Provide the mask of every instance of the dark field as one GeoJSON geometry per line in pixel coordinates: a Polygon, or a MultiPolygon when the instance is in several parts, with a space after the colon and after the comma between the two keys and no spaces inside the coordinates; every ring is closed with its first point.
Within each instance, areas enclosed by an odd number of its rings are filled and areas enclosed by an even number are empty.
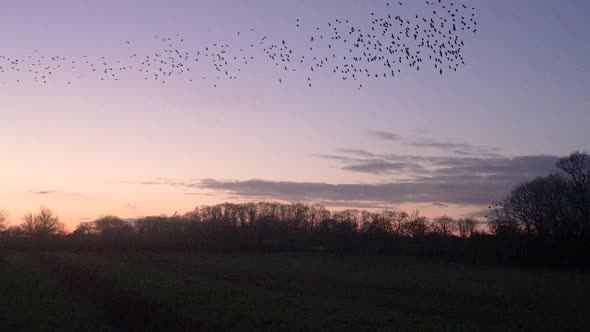
{"type": "Polygon", "coordinates": [[[340,330],[468,330],[528,330],[533,331],[590,330],[590,272],[487,267],[388,257],[335,256],[319,254],[189,254],[173,253],[135,254],[105,253],[0,252],[0,292],[2,300],[0,310],[0,330],[118,331],[123,330],[147,331],[154,330],[340,330]]]}

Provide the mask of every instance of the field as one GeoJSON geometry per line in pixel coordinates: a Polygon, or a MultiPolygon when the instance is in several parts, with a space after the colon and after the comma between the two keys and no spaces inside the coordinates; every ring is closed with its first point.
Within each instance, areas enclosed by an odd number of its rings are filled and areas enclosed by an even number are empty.
{"type": "Polygon", "coordinates": [[[236,254],[127,253],[0,252],[0,330],[118,331],[123,330],[147,331],[154,330],[292,330],[305,331],[328,330],[465,331],[546,330],[590,330],[587,316],[590,311],[590,272],[472,266],[459,264],[389,257],[336,256],[313,253],[236,254]]]}

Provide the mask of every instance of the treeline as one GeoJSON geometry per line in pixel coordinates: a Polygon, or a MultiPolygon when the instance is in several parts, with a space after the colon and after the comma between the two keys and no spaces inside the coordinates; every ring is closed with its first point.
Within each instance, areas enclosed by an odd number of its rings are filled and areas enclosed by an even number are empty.
{"type": "Polygon", "coordinates": [[[423,256],[482,263],[574,265],[590,265],[590,224],[589,220],[590,194],[590,156],[578,152],[560,160],[557,165],[561,172],[529,181],[518,186],[501,202],[492,207],[484,227],[472,218],[456,219],[447,216],[431,219],[426,218],[417,212],[409,213],[392,209],[375,212],[353,209],[333,212],[320,205],[286,204],[268,202],[237,204],[228,203],[197,208],[191,212],[169,216],[151,216],[128,220],[108,215],[91,222],[81,223],[74,232],[66,235],[64,226],[50,209],[42,208],[39,213],[24,215],[22,224],[4,230],[0,247],[19,249],[101,250],[155,250],[256,251],[300,250],[342,253],[423,256]]]}
{"type": "Polygon", "coordinates": [[[489,231],[498,245],[508,244],[524,251],[513,261],[558,264],[563,265],[590,266],[590,156],[586,153],[574,152],[570,156],[562,158],[556,164],[558,172],[522,183],[512,190],[505,199],[491,207],[487,220],[489,231]]]}
{"type": "Polygon", "coordinates": [[[478,221],[472,218],[456,219],[444,216],[430,220],[416,211],[410,214],[393,209],[387,209],[377,212],[353,209],[333,212],[321,205],[293,204],[285,204],[274,202],[261,202],[240,204],[226,203],[213,206],[199,207],[187,213],[168,216],[148,216],[135,219],[124,219],[111,215],[102,217],[93,221],[80,223],[72,233],[66,234],[64,225],[53,211],[43,206],[37,214],[30,213],[24,216],[22,224],[6,229],[3,233],[5,238],[44,240],[52,237],[69,238],[99,239],[138,238],[147,239],[156,243],[169,237],[177,243],[179,239],[187,237],[196,242],[196,238],[206,242],[220,235],[238,234],[260,245],[266,245],[289,243],[293,245],[310,243],[323,245],[318,239],[331,239],[335,242],[343,242],[343,247],[351,236],[364,236],[373,238],[402,237],[412,238],[431,237],[453,237],[468,238],[476,236],[484,236],[484,232],[477,229],[478,221]]]}
{"type": "Polygon", "coordinates": [[[584,153],[576,152],[567,157],[561,158],[556,166],[561,172],[525,182],[519,185],[501,202],[494,205],[488,218],[490,231],[499,236],[511,236],[515,234],[524,234],[545,239],[556,239],[565,241],[590,240],[590,156],[584,153]]]}

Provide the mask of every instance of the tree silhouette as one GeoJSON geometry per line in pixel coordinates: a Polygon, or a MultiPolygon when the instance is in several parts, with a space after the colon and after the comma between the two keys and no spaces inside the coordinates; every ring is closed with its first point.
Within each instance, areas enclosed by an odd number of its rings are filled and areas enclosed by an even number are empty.
{"type": "Polygon", "coordinates": [[[572,203],[582,219],[582,232],[586,237],[590,237],[590,155],[576,151],[567,157],[561,158],[556,166],[569,175],[568,181],[571,187],[572,195],[571,203],[572,203]]]}
{"type": "Polygon", "coordinates": [[[448,216],[440,216],[442,217],[435,218],[433,222],[432,229],[434,233],[443,236],[452,236],[455,231],[458,228],[454,219],[448,216]]]}
{"type": "MultiPolygon", "coordinates": [[[[445,216],[429,220],[416,211],[410,214],[396,209],[331,211],[321,205],[289,204],[274,202],[242,203],[225,203],[212,206],[201,206],[185,214],[150,216],[129,220],[107,215],[94,221],[80,224],[73,234],[39,241],[39,237],[64,233],[64,226],[50,209],[43,208],[36,214],[29,213],[23,217],[23,223],[4,231],[0,247],[11,248],[41,247],[45,248],[96,249],[197,250],[230,251],[317,250],[339,253],[393,254],[446,257],[477,262],[490,262],[572,264],[590,265],[590,237],[587,217],[590,197],[590,156],[576,152],[568,157],[561,159],[557,165],[563,172],[533,179],[517,185],[503,200],[492,207],[487,220],[490,235],[476,231],[477,220],[471,218],[457,219],[445,216]],[[454,240],[459,235],[464,241],[454,240]]],[[[6,214],[0,211],[0,230],[5,229],[6,214]]]]}
{"type": "Polygon", "coordinates": [[[0,210],[0,231],[4,231],[6,228],[7,213],[3,210],[0,210]]]}
{"type": "Polygon", "coordinates": [[[430,230],[430,226],[426,217],[419,215],[420,211],[416,210],[408,217],[407,221],[402,226],[403,234],[414,238],[419,237],[425,236],[428,232],[430,230]]]}
{"type": "Polygon", "coordinates": [[[51,210],[45,207],[41,207],[38,214],[28,213],[23,217],[23,221],[20,226],[21,229],[24,234],[31,237],[43,237],[51,235],[61,234],[65,233],[65,225],[60,221],[58,216],[51,210]]]}
{"type": "Polygon", "coordinates": [[[95,228],[97,233],[104,236],[119,235],[129,234],[133,232],[133,226],[126,221],[118,217],[108,215],[110,216],[105,216],[94,221],[95,228]]]}
{"type": "Polygon", "coordinates": [[[459,219],[457,222],[457,228],[459,232],[460,237],[465,238],[471,237],[474,234],[476,226],[476,220],[472,218],[462,218],[464,219],[459,219]]]}
{"type": "Polygon", "coordinates": [[[530,237],[565,239],[590,238],[590,223],[588,219],[590,211],[590,155],[579,152],[575,152],[568,157],[561,158],[556,166],[562,170],[564,174],[554,174],[524,182],[515,187],[503,201],[494,206],[488,219],[490,230],[493,234],[525,234],[530,237]]]}

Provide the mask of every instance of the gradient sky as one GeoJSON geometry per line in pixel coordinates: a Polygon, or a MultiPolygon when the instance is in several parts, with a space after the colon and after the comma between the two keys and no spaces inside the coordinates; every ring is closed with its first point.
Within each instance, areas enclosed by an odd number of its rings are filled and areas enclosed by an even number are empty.
{"type": "MultiPolygon", "coordinates": [[[[590,83],[590,3],[585,0],[471,0],[479,15],[479,33],[466,39],[464,54],[468,64],[459,71],[442,77],[432,69],[417,72],[406,69],[395,81],[370,80],[362,91],[332,75],[319,76],[310,90],[296,75],[277,85],[275,71],[261,61],[248,68],[239,80],[224,82],[217,89],[205,83],[189,84],[179,80],[162,85],[131,76],[117,82],[103,82],[77,73],[71,86],[56,81],[45,85],[27,81],[14,84],[0,75],[0,208],[9,211],[11,222],[18,223],[22,215],[43,205],[54,209],[71,228],[77,223],[109,213],[126,217],[187,211],[199,205],[230,201],[269,199],[323,203],[333,207],[398,207],[410,210],[418,207],[427,216],[442,214],[461,216],[480,212],[490,201],[499,199],[516,182],[552,171],[555,158],[578,149],[590,151],[590,94],[586,93],[590,83]]],[[[295,49],[304,47],[307,36],[293,27],[296,17],[313,26],[337,18],[366,22],[370,13],[385,1],[331,0],[214,0],[45,1],[19,0],[0,4],[0,56],[25,57],[36,49],[43,53],[74,57],[88,54],[109,57],[128,57],[125,41],[130,40],[137,49],[152,52],[156,47],[152,37],[181,34],[189,45],[199,46],[207,42],[238,43],[236,32],[250,29],[273,40],[288,40],[295,49]]],[[[410,15],[421,8],[408,0],[400,14],[410,15]]]]}

